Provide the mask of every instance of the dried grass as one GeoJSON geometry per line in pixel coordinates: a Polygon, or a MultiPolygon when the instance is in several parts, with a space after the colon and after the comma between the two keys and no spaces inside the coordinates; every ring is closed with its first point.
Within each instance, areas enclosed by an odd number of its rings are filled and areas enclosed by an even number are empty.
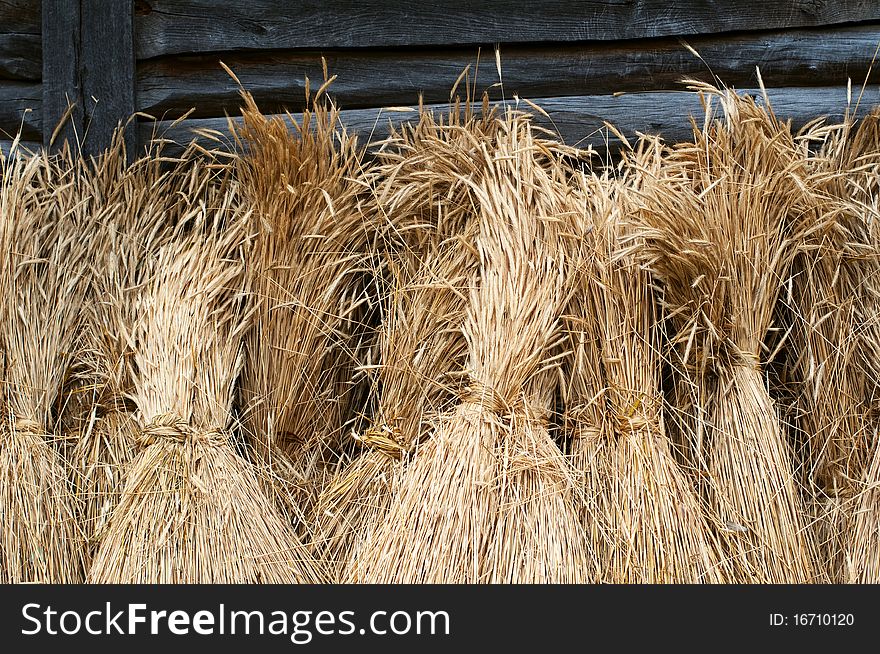
{"type": "MultiPolygon", "coordinates": [[[[806,159],[799,155],[789,128],[752,99],[705,86],[697,86],[710,98],[717,98],[725,112],[724,120],[713,120],[710,109],[703,129],[694,127],[694,142],[665,150],[659,176],[651,163],[642,167],[648,181],[639,195],[644,259],[663,288],[663,301],[677,328],[675,339],[705,390],[700,396],[712,398],[707,411],[710,429],[707,471],[712,510],[724,521],[718,525],[725,552],[738,568],[738,582],[802,583],[821,579],[811,535],[805,523],[805,511],[791,450],[761,370],[764,355],[763,344],[770,329],[779,292],[808,221],[804,219],[810,205],[804,189],[806,159]]],[[[646,148],[648,158],[656,156],[654,148],[646,148]]]]}
{"type": "Polygon", "coordinates": [[[92,161],[74,161],[69,152],[0,159],[0,582],[185,582],[574,583],[880,582],[880,442],[876,406],[880,383],[880,110],[836,124],[813,122],[796,135],[757,100],[694,82],[706,105],[706,120],[693,128],[693,142],[669,146],[644,136],[612,174],[585,173],[583,154],[547,138],[524,114],[455,101],[446,115],[425,112],[377,145],[370,159],[341,125],[323,84],[300,120],[264,117],[245,92],[242,125],[232,128],[239,152],[223,162],[194,147],[172,160],[157,149],[127,164],[121,134],[108,152],[92,161]],[[782,419],[776,402],[791,397],[793,406],[782,419]]]}
{"type": "Polygon", "coordinates": [[[469,180],[479,205],[479,280],[471,288],[466,316],[461,329],[468,346],[467,385],[459,405],[438,419],[432,435],[419,446],[400,479],[388,514],[371,535],[357,571],[357,581],[419,583],[584,581],[597,574],[576,511],[577,480],[549,433],[547,420],[553,396],[556,363],[547,359],[560,340],[560,317],[564,303],[564,256],[555,215],[558,209],[554,182],[560,183],[558,159],[535,142],[528,122],[520,116],[507,115],[497,139],[480,145],[481,174],[469,180]],[[545,157],[558,164],[548,167],[545,157]]]}
{"type": "Polygon", "coordinates": [[[127,470],[122,496],[109,521],[88,577],[94,583],[271,583],[316,582],[323,577],[265,492],[252,466],[233,450],[231,433],[234,387],[243,361],[243,338],[249,323],[243,253],[247,215],[241,209],[233,183],[223,171],[215,181],[213,172],[195,164],[193,170],[209,178],[198,194],[186,195],[190,210],[182,215],[189,224],[179,237],[161,246],[149,262],[144,285],[138,294],[133,325],[117,324],[135,348],[131,358],[132,398],[138,410],[140,453],[127,470]]]}
{"type": "Polygon", "coordinates": [[[425,263],[408,279],[399,278],[389,303],[389,312],[380,332],[380,363],[378,371],[379,400],[372,426],[356,437],[363,449],[321,496],[317,519],[323,519],[321,533],[332,547],[331,556],[344,568],[346,564],[357,566],[359,542],[366,531],[384,519],[395,481],[410,452],[430,429],[432,418],[453,406],[462,382],[461,374],[467,351],[460,329],[476,265],[476,254],[463,236],[438,243],[437,252],[427,254],[425,263]]]}
{"type": "Polygon", "coordinates": [[[85,265],[89,244],[80,237],[90,221],[77,197],[68,156],[52,160],[44,156],[0,158],[0,351],[3,365],[0,393],[0,513],[4,520],[0,536],[0,582],[81,582],[86,564],[85,540],[76,518],[77,502],[70,488],[58,440],[60,435],[53,412],[72,364],[73,345],[81,319],[81,309],[88,286],[85,265]]]}
{"type": "Polygon", "coordinates": [[[857,121],[849,112],[842,124],[812,126],[803,137],[809,143],[819,142],[818,152],[811,159],[814,186],[819,190],[817,211],[829,216],[828,229],[804,243],[801,267],[793,277],[791,307],[797,339],[791,349],[801,352],[797,369],[803,412],[801,419],[809,438],[810,480],[816,492],[815,510],[820,531],[823,559],[833,582],[880,582],[880,533],[877,526],[880,513],[876,488],[880,474],[875,403],[878,393],[880,326],[880,240],[877,226],[880,213],[880,113],[876,109],[857,121]]]}
{"type": "Polygon", "coordinates": [[[244,93],[243,124],[233,130],[242,154],[236,165],[243,195],[253,208],[250,228],[254,238],[248,257],[247,268],[256,305],[255,320],[247,335],[247,359],[242,381],[245,429],[268,483],[291,518],[303,526],[326,476],[336,461],[344,434],[361,411],[359,387],[366,381],[357,368],[371,348],[367,319],[371,302],[372,265],[369,259],[374,231],[366,224],[359,206],[363,185],[360,176],[362,150],[339,124],[337,108],[316,94],[300,120],[263,117],[250,94],[244,93]]]}
{"type": "Polygon", "coordinates": [[[322,493],[316,515],[329,559],[350,570],[343,574],[357,578],[358,563],[365,538],[384,518],[394,485],[410,452],[430,429],[434,417],[454,406],[461,391],[467,346],[460,329],[479,257],[473,245],[476,209],[472,189],[465,179],[475,172],[474,150],[498,128],[492,112],[474,115],[471,105],[453,107],[447,116],[423,112],[418,123],[392,135],[379,151],[370,179],[376,223],[382,226],[385,262],[377,272],[382,290],[383,317],[378,336],[378,361],[373,370],[378,401],[371,427],[354,435],[359,451],[322,493]]]}
{"type": "Polygon", "coordinates": [[[630,182],[582,177],[574,193],[573,232],[588,247],[581,274],[577,276],[570,332],[579,365],[571,367],[569,388],[588,404],[573,404],[575,456],[584,472],[587,489],[587,525],[594,523],[595,548],[603,553],[602,574],[605,581],[617,583],[689,583],[725,581],[726,566],[695,489],[673,457],[672,446],[665,432],[661,411],[660,380],[661,363],[653,291],[648,273],[641,268],[635,256],[644,243],[631,237],[628,221],[630,182]],[[586,381],[576,379],[585,373],[586,381]]]}
{"type": "Polygon", "coordinates": [[[867,151],[878,157],[877,143],[870,144],[865,134],[875,131],[876,117],[868,116],[858,131],[851,115],[840,124],[825,125],[820,122],[806,127],[801,134],[805,149],[812,146],[816,153],[805,152],[810,164],[809,186],[814,190],[816,221],[825,227],[807,235],[793,264],[784,304],[791,334],[787,349],[792,359],[790,381],[797,392],[798,422],[804,436],[804,478],[814,495],[812,510],[821,561],[832,582],[847,582],[846,544],[860,484],[869,463],[875,421],[872,417],[872,380],[863,359],[880,333],[872,334],[870,315],[880,308],[871,297],[870,280],[878,273],[876,249],[868,240],[869,225],[861,205],[868,194],[866,175],[873,164],[864,158],[867,151]]]}
{"type": "Polygon", "coordinates": [[[175,161],[169,161],[157,148],[128,165],[121,131],[109,149],[97,159],[80,162],[77,192],[103,217],[90,237],[92,254],[90,261],[94,290],[86,306],[86,318],[77,359],[80,365],[77,393],[89,408],[69,456],[73,483],[83,511],[83,523],[92,545],[96,547],[107,522],[121,495],[127,467],[139,450],[137,435],[139,428],[133,413],[135,409],[127,395],[133,390],[130,360],[135,345],[128,337],[138,319],[137,301],[159,247],[173,238],[182,229],[187,229],[195,207],[214,180],[202,170],[205,164],[192,148],[175,161]]]}
{"type": "MultiPolygon", "coordinates": [[[[849,151],[857,165],[852,167],[848,176],[852,180],[850,202],[856,211],[865,217],[867,234],[869,274],[865,275],[864,292],[857,323],[860,328],[859,345],[867,382],[866,404],[870,407],[867,413],[870,440],[867,449],[867,466],[861,478],[862,483],[853,503],[854,509],[849,532],[851,536],[845,543],[846,581],[853,583],[880,583],[880,484],[880,444],[876,406],[877,399],[880,395],[880,272],[878,268],[880,247],[880,109],[876,109],[863,120],[850,145],[849,151]]],[[[865,444],[864,440],[855,444],[856,458],[862,458],[865,444]]]]}

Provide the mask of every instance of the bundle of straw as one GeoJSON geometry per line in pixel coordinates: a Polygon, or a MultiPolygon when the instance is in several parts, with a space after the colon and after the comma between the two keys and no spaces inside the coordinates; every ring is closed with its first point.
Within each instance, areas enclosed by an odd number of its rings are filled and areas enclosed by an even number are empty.
{"type": "MultiPolygon", "coordinates": [[[[858,494],[852,524],[851,537],[846,544],[846,582],[880,583],[880,491],[880,438],[878,434],[879,422],[876,407],[877,398],[880,394],[880,255],[880,151],[880,109],[876,109],[863,120],[851,149],[860,155],[859,160],[865,171],[853,194],[855,204],[866,216],[867,243],[872,256],[868,259],[870,274],[865,276],[865,291],[861,296],[858,324],[863,327],[860,345],[868,386],[866,396],[869,409],[870,440],[867,451],[868,464],[861,478],[862,485],[858,494]]],[[[862,452],[863,441],[857,443],[858,453],[862,452]]]]}
{"type": "MultiPolygon", "coordinates": [[[[130,369],[142,451],[128,468],[122,496],[111,517],[88,576],[91,582],[140,583],[202,583],[311,582],[321,579],[290,528],[274,508],[251,465],[234,451],[231,441],[233,387],[241,368],[249,311],[243,302],[246,288],[242,256],[246,219],[229,176],[221,172],[220,179],[202,186],[199,196],[190,196],[190,227],[158,250],[137,299],[137,321],[126,337],[135,346],[130,369]]],[[[213,176],[211,169],[192,162],[193,174],[213,176]]]]}
{"type": "Polygon", "coordinates": [[[380,333],[379,401],[373,425],[358,438],[366,449],[321,497],[329,505],[322,514],[333,517],[348,551],[338,551],[338,561],[348,564],[342,570],[345,577],[356,579],[365,534],[383,521],[395,484],[412,450],[430,429],[433,420],[454,403],[462,383],[459,373],[465,364],[467,349],[460,327],[466,305],[468,289],[473,280],[476,254],[463,236],[438,245],[437,252],[429,254],[425,263],[411,279],[403,280],[396,291],[380,333]]]}
{"type": "Polygon", "coordinates": [[[802,391],[803,424],[809,438],[811,479],[818,496],[819,524],[823,531],[823,550],[835,582],[877,583],[880,579],[880,518],[880,492],[880,450],[877,443],[878,423],[875,404],[880,388],[880,228],[880,109],[875,109],[858,121],[849,112],[841,124],[808,131],[804,139],[820,140],[821,146],[811,161],[820,202],[817,210],[831,217],[827,231],[805,243],[799,275],[794,275],[791,306],[799,341],[793,346],[802,352],[796,370],[802,391]]]}
{"type": "Polygon", "coordinates": [[[573,211],[575,234],[595,249],[593,259],[586,262],[592,278],[580,279],[573,296],[580,325],[591,329],[571,332],[582,345],[573,351],[583,352],[589,339],[600,352],[605,387],[595,394],[594,386],[602,380],[595,361],[580,359],[572,376],[585,369],[588,382],[572,380],[588,404],[576,415],[588,421],[573,433],[582,462],[589,451],[592,460],[587,464],[588,507],[605,532],[595,548],[604,553],[602,571],[605,580],[618,583],[680,583],[719,582],[725,579],[724,563],[697,494],[673,457],[672,444],[666,436],[661,413],[660,380],[661,365],[653,295],[649,277],[636,260],[636,253],[643,245],[640,238],[632,238],[627,221],[629,184],[582,175],[575,196],[576,205],[587,209],[580,215],[573,211]],[[602,425],[590,437],[590,425],[602,425]],[[606,412],[604,420],[598,414],[606,412]]]}
{"type": "Polygon", "coordinates": [[[862,478],[863,486],[855,499],[852,516],[844,524],[849,530],[842,539],[844,549],[843,570],[840,576],[842,581],[850,583],[880,583],[880,489],[880,448],[877,441],[876,421],[874,427],[871,460],[862,478]]]}
{"type": "Polygon", "coordinates": [[[236,165],[244,196],[254,208],[250,229],[255,238],[247,257],[252,291],[256,300],[256,318],[247,335],[247,357],[242,383],[244,422],[257,458],[279,500],[294,520],[305,521],[328,466],[333,464],[347,425],[358,418],[358,384],[367,380],[357,367],[370,347],[366,322],[370,312],[372,268],[369,258],[374,231],[365,224],[359,207],[361,150],[339,124],[337,109],[322,97],[331,79],[308,102],[300,122],[262,116],[251,96],[244,92],[243,123],[233,131],[243,154],[236,165]]]}
{"type": "Polygon", "coordinates": [[[418,122],[392,134],[377,155],[378,162],[370,172],[376,225],[381,225],[385,261],[376,273],[380,285],[383,316],[378,337],[379,362],[375,367],[375,393],[379,399],[370,428],[355,436],[359,449],[350,465],[345,466],[321,494],[316,516],[329,558],[352,568],[347,574],[357,576],[358,551],[366,534],[382,519],[392,493],[391,486],[408,454],[430,428],[433,417],[449,408],[460,394],[467,347],[460,329],[478,259],[473,244],[476,210],[471,188],[464,179],[475,173],[474,149],[498,127],[491,111],[476,115],[471,104],[453,106],[447,116],[423,111],[418,122]]]}
{"type": "Polygon", "coordinates": [[[558,183],[562,182],[558,157],[552,167],[542,160],[548,151],[536,145],[529,121],[515,113],[505,117],[496,141],[480,145],[481,173],[469,181],[479,205],[477,248],[479,255],[479,280],[471,289],[462,332],[468,345],[467,384],[459,405],[437,419],[433,435],[419,447],[397,483],[390,512],[372,534],[360,563],[358,580],[372,582],[522,582],[583,581],[595,574],[576,510],[576,480],[549,433],[547,419],[553,399],[556,364],[547,357],[558,346],[563,298],[564,261],[556,217],[558,183]]]}
{"type": "Polygon", "coordinates": [[[81,318],[81,310],[88,287],[85,262],[90,251],[82,234],[90,219],[76,193],[68,151],[53,161],[44,156],[0,158],[0,348],[2,367],[0,394],[0,515],[4,516],[0,541],[0,579],[4,582],[79,582],[83,578],[86,555],[84,538],[76,521],[76,506],[57,441],[60,435],[53,415],[71,365],[73,346],[81,318]]]}
{"type": "Polygon", "coordinates": [[[158,248],[174,236],[175,231],[187,228],[198,199],[205,196],[205,186],[211,183],[211,177],[204,174],[192,148],[175,161],[163,157],[157,148],[128,165],[121,130],[109,149],[98,158],[82,162],[78,189],[84,201],[89,201],[105,217],[90,236],[94,252],[91,262],[95,290],[86,307],[87,313],[79,358],[82,371],[79,393],[88,394],[90,415],[70,454],[73,482],[84,512],[84,526],[93,546],[97,545],[107,521],[120,497],[127,467],[138,451],[137,437],[138,427],[128,395],[132,390],[130,359],[134,345],[127,337],[138,318],[136,302],[158,248]]]}
{"type": "Polygon", "coordinates": [[[808,234],[793,265],[783,314],[790,321],[791,380],[797,393],[798,423],[803,435],[805,481],[813,489],[818,548],[832,582],[846,582],[849,577],[845,556],[860,485],[869,464],[875,421],[872,416],[872,380],[866,357],[880,333],[870,327],[880,306],[871,298],[873,279],[878,275],[876,248],[869,240],[869,219],[863,207],[870,194],[866,177],[877,163],[878,151],[869,134],[875,131],[876,118],[868,116],[858,129],[852,115],[847,115],[842,123],[826,126],[820,122],[806,127],[801,134],[805,149],[818,143],[817,153],[804,152],[811,165],[809,184],[814,191],[816,219],[826,228],[808,234]]]}
{"type": "Polygon", "coordinates": [[[665,152],[663,166],[644,166],[638,216],[645,245],[639,250],[663,288],[663,301],[677,328],[676,342],[683,350],[683,358],[693,365],[703,398],[712,398],[706,410],[711,426],[708,460],[711,506],[721,518],[722,545],[739,570],[737,581],[798,583],[816,580],[815,549],[806,530],[803,502],[795,475],[792,453],[761,371],[763,344],[771,325],[781,281],[787,274],[805,223],[808,204],[803,191],[806,161],[798,152],[789,128],[752,99],[699,84],[709,101],[716,95],[725,111],[725,121],[713,120],[709,108],[703,130],[694,125],[694,144],[683,144],[665,152]]]}
{"type": "MultiPolygon", "coordinates": [[[[604,368],[600,308],[604,302],[604,289],[600,286],[598,268],[602,254],[596,239],[596,202],[586,185],[573,180],[568,186],[575,191],[568,194],[568,205],[563,214],[569,237],[568,276],[566,282],[572,290],[563,318],[563,328],[566,336],[560,393],[560,399],[563,406],[562,427],[568,446],[571,464],[577,473],[584,492],[580,512],[587,538],[601,563],[610,560],[615,528],[612,519],[615,509],[609,483],[615,473],[611,454],[614,449],[606,397],[607,381],[604,368]]],[[[603,567],[601,579],[607,577],[603,567]]]]}

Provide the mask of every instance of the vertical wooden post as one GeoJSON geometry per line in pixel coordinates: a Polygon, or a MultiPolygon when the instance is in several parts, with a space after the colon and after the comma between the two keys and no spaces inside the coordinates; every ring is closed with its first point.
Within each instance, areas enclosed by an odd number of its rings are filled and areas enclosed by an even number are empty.
{"type": "Polygon", "coordinates": [[[74,146],[83,135],[82,93],[79,74],[80,32],[80,0],[42,0],[42,87],[43,91],[42,112],[43,147],[57,148],[67,139],[74,146]]]}
{"type": "MultiPolygon", "coordinates": [[[[89,154],[97,154],[107,147],[117,126],[126,124],[135,111],[135,68],[133,30],[133,0],[81,0],[81,35],[80,68],[85,117],[84,122],[87,132],[83,151],[89,154]]],[[[126,146],[130,159],[137,148],[137,134],[136,125],[131,123],[125,131],[126,146]]]]}
{"type": "MultiPolygon", "coordinates": [[[[42,0],[43,84],[43,145],[57,147],[66,139],[79,146],[83,155],[98,154],[108,146],[118,125],[126,123],[135,111],[135,72],[132,0],[42,0]]],[[[132,123],[124,133],[129,158],[133,156],[137,147],[137,127],[132,123]]]]}

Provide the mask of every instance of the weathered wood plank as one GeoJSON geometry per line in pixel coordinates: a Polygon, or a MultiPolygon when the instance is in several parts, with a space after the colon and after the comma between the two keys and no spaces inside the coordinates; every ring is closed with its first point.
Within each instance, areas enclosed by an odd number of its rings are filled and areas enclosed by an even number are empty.
{"type": "MultiPolygon", "coordinates": [[[[20,141],[17,147],[16,152],[27,155],[28,154],[38,152],[42,146],[40,142],[30,141],[20,141]]],[[[5,157],[9,156],[13,140],[0,139],[0,152],[5,157]]]]}
{"type": "MultiPolygon", "coordinates": [[[[591,43],[547,47],[507,46],[501,50],[505,96],[542,97],[681,88],[678,81],[687,76],[711,81],[713,73],[730,85],[745,87],[757,85],[755,67],[760,65],[765,84],[772,86],[798,86],[844,84],[848,77],[861,84],[871,66],[880,38],[880,23],[861,26],[697,37],[687,41],[704,59],[700,61],[675,38],[602,44],[591,43]]],[[[240,102],[237,85],[219,64],[221,59],[234,70],[246,89],[253,93],[262,110],[270,113],[288,109],[300,112],[304,103],[304,77],[309,76],[313,84],[323,78],[320,52],[273,51],[252,53],[231,53],[160,58],[139,64],[137,74],[137,108],[158,117],[176,117],[194,108],[193,118],[235,113],[240,102]]],[[[373,51],[333,51],[325,53],[330,73],[338,75],[330,91],[343,109],[415,103],[421,92],[428,103],[444,102],[461,71],[470,64],[480,92],[499,82],[492,51],[482,51],[478,67],[476,47],[446,49],[373,51]]],[[[501,98],[501,89],[494,89],[491,96],[501,98]]],[[[880,80],[880,65],[872,73],[880,80]]]]}
{"type": "MultiPolygon", "coordinates": [[[[602,95],[535,99],[536,103],[549,114],[549,120],[539,116],[536,122],[557,132],[566,143],[583,147],[591,146],[603,152],[606,145],[613,148],[618,141],[603,128],[604,120],[614,124],[629,138],[639,132],[661,134],[668,140],[678,140],[690,136],[689,115],[701,115],[698,95],[684,91],[664,91],[659,92],[625,94],[618,96],[602,95]]],[[[802,88],[801,87],[770,89],[768,93],[773,106],[779,116],[792,119],[795,125],[801,125],[818,116],[827,115],[833,118],[842,116],[847,104],[846,86],[802,88]]],[[[223,145],[201,136],[195,136],[193,130],[212,130],[220,133],[228,145],[227,119],[223,118],[189,119],[175,124],[170,121],[145,121],[140,124],[141,143],[146,143],[154,133],[179,144],[195,139],[212,148],[223,145]]],[[[391,111],[379,109],[355,109],[341,112],[341,119],[348,129],[369,141],[380,139],[387,135],[389,124],[397,125],[414,119],[416,112],[391,111]]],[[[880,87],[875,85],[867,88],[862,102],[864,107],[880,103],[880,87]]],[[[432,110],[443,111],[447,105],[431,105],[432,110]]],[[[520,108],[528,110],[528,105],[520,104],[520,108]]],[[[755,89],[745,91],[757,94],[755,89]]],[[[170,148],[169,153],[180,149],[170,148]]]]}
{"type": "Polygon", "coordinates": [[[40,79],[42,74],[41,51],[41,34],[4,33],[0,32],[0,80],[6,79],[26,81],[36,81],[40,79]]]}
{"type": "MultiPolygon", "coordinates": [[[[97,154],[108,146],[117,127],[127,121],[135,111],[134,94],[133,7],[131,0],[84,0],[81,5],[81,83],[88,134],[82,148],[85,154],[97,154]]],[[[126,133],[126,142],[130,153],[135,151],[136,145],[136,130],[130,128],[126,133]]]]}
{"type": "Polygon", "coordinates": [[[0,0],[0,33],[22,33],[39,34],[41,25],[41,0],[0,0]]]}
{"type": "Polygon", "coordinates": [[[29,80],[39,80],[41,75],[41,0],[0,0],[0,79],[29,80]]]}
{"type": "Polygon", "coordinates": [[[163,55],[245,49],[375,47],[527,42],[561,42],[661,37],[760,29],[775,29],[835,24],[880,19],[880,4],[873,0],[774,0],[605,0],[549,0],[512,7],[510,0],[465,1],[381,0],[366,3],[353,0],[286,2],[267,0],[137,0],[137,58],[144,59],[163,55]]]}
{"type": "Polygon", "coordinates": [[[24,140],[40,140],[42,136],[42,99],[41,88],[38,83],[8,82],[0,83],[0,139],[12,139],[20,130],[24,140]]]}
{"type": "Polygon", "coordinates": [[[58,146],[66,140],[75,141],[83,136],[83,106],[79,72],[80,58],[80,0],[42,0],[42,92],[42,110],[43,144],[48,147],[54,134],[54,145],[58,146]],[[74,111],[68,111],[72,105],[74,111]]]}

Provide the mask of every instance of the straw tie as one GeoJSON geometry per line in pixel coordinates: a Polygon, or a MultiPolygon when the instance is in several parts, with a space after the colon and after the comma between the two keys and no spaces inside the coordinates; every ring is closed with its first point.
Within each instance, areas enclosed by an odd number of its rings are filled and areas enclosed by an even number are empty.
{"type": "Polygon", "coordinates": [[[27,418],[18,418],[14,423],[14,428],[15,432],[24,434],[43,435],[45,431],[42,425],[38,421],[27,418]]]}
{"type": "Polygon", "coordinates": [[[494,387],[477,380],[471,379],[461,395],[461,402],[475,404],[488,409],[494,413],[501,414],[514,413],[515,404],[526,404],[522,401],[516,402],[510,402],[497,393],[494,387]]]}
{"type": "Polygon", "coordinates": [[[601,418],[597,418],[597,408],[594,402],[579,404],[566,408],[565,419],[573,425],[578,439],[589,441],[600,440],[605,436],[606,432],[597,422],[601,418]]]}
{"type": "Polygon", "coordinates": [[[170,414],[165,414],[156,417],[141,430],[138,440],[144,448],[163,440],[180,443],[184,443],[188,441],[201,443],[212,446],[224,445],[229,442],[225,430],[221,428],[199,429],[194,428],[189,422],[177,416],[170,414]]]}
{"type": "Polygon", "coordinates": [[[731,365],[735,368],[743,368],[756,371],[760,371],[761,367],[761,362],[759,356],[750,351],[738,347],[734,347],[731,357],[731,365]]]}
{"type": "Polygon", "coordinates": [[[409,450],[401,443],[402,437],[401,430],[395,426],[391,426],[383,423],[372,426],[365,431],[363,435],[356,435],[355,439],[365,446],[378,451],[388,456],[397,459],[409,450]]]}
{"type": "Polygon", "coordinates": [[[518,418],[545,424],[549,421],[550,409],[539,402],[530,402],[525,393],[520,393],[516,395],[514,400],[508,400],[500,394],[492,387],[472,379],[463,391],[460,397],[462,403],[476,405],[506,420],[514,420],[518,418]]]}
{"type": "Polygon", "coordinates": [[[658,424],[658,418],[661,410],[659,398],[648,395],[640,395],[624,410],[618,410],[614,412],[613,418],[618,433],[628,433],[647,432],[649,435],[656,432],[658,424]]]}
{"type": "Polygon", "coordinates": [[[656,420],[652,418],[645,412],[641,412],[637,415],[616,414],[616,418],[618,433],[625,433],[627,432],[634,433],[642,431],[651,432],[651,428],[656,426],[656,420]]]}
{"type": "Polygon", "coordinates": [[[744,348],[737,345],[730,340],[725,340],[719,343],[716,350],[707,352],[702,350],[691,353],[691,358],[685,364],[689,370],[702,371],[710,370],[717,371],[731,371],[736,368],[760,371],[762,364],[760,356],[754,353],[754,348],[744,348]]]}
{"type": "Polygon", "coordinates": [[[120,393],[105,390],[105,392],[100,395],[96,404],[100,407],[104,414],[116,412],[117,413],[128,413],[132,412],[131,402],[126,396],[120,393]]]}

